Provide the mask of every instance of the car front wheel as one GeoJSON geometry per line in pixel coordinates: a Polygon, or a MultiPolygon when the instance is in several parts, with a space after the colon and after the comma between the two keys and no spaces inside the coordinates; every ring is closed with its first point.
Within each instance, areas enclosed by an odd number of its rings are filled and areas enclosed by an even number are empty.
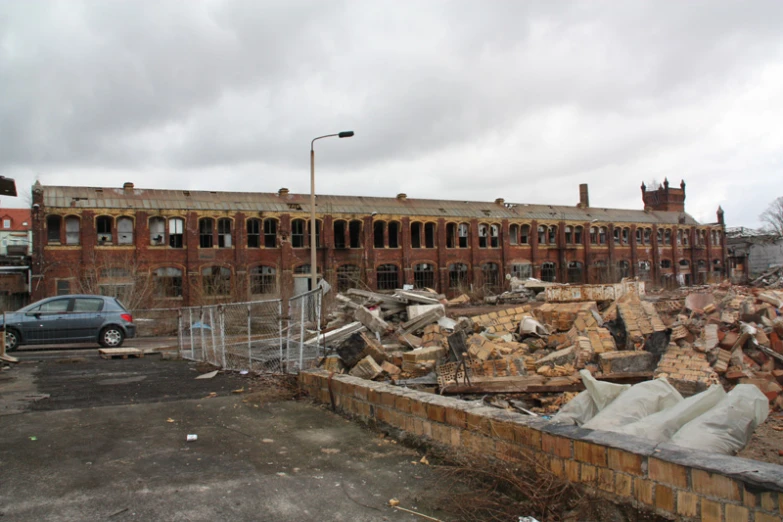
{"type": "Polygon", "coordinates": [[[124,333],[118,326],[110,326],[103,329],[100,334],[99,341],[102,347],[111,348],[116,348],[121,346],[124,340],[124,333]]]}
{"type": "Polygon", "coordinates": [[[6,351],[14,351],[18,347],[19,343],[19,337],[17,332],[12,329],[8,329],[5,331],[5,335],[6,351]]]}

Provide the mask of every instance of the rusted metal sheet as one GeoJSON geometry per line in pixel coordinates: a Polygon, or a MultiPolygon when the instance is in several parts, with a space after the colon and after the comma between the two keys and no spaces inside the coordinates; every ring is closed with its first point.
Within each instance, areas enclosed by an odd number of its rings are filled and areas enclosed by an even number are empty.
{"type": "Polygon", "coordinates": [[[645,283],[640,281],[622,281],[624,282],[613,284],[575,285],[553,286],[547,287],[545,290],[546,302],[552,302],[602,301],[613,301],[629,293],[635,293],[641,296],[645,294],[645,283]]]}

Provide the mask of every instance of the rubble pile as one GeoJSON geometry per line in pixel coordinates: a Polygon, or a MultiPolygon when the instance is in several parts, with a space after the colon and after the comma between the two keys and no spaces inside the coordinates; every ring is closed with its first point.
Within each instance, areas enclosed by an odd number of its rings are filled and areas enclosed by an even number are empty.
{"type": "MultiPolygon", "coordinates": [[[[616,285],[562,285],[546,288],[547,301],[491,307],[492,311],[469,317],[448,317],[470,300],[464,295],[450,301],[431,290],[397,290],[389,294],[352,290],[337,297],[338,307],[322,337],[331,354],[322,362],[325,369],[443,394],[490,395],[526,412],[551,415],[585,388],[578,372],[587,369],[597,380],[627,385],[663,377],[684,396],[691,396],[719,383],[728,391],[738,384],[755,384],[769,400],[773,409],[783,410],[783,292],[773,287],[744,287],[727,284],[684,288],[664,294],[646,295],[643,282],[627,281],[616,285]],[[503,401],[502,394],[517,400],[503,401]]],[[[531,299],[523,283],[512,286],[520,300],[531,299]]]]}

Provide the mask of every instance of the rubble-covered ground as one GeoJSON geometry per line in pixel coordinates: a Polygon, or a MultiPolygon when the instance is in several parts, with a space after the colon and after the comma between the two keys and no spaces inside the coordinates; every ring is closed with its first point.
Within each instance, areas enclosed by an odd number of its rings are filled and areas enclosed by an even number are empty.
{"type": "Polygon", "coordinates": [[[742,456],[783,464],[783,444],[778,442],[783,406],[783,292],[777,279],[756,287],[721,284],[648,292],[644,284],[629,279],[614,285],[553,285],[534,280],[512,280],[512,291],[482,303],[472,303],[466,294],[450,300],[431,290],[398,290],[384,294],[354,289],[337,297],[323,334],[330,353],[322,363],[326,369],[436,393],[454,395],[536,415],[551,416],[584,388],[577,371],[587,368],[597,380],[631,384],[663,376],[685,397],[706,390],[711,384],[721,384],[728,391],[740,383],[756,385],[768,399],[772,415],[760,426],[742,456]]]}

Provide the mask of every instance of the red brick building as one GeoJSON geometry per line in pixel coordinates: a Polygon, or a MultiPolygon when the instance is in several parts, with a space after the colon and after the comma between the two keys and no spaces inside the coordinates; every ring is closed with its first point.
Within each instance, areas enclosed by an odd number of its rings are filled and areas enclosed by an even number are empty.
{"type": "MultiPolygon", "coordinates": [[[[451,295],[468,289],[502,292],[507,274],[576,283],[616,281],[623,277],[638,277],[656,284],[688,284],[723,277],[726,256],[722,209],[716,223],[700,224],[684,211],[685,183],[674,189],[668,182],[652,190],[642,185],[644,210],[590,208],[586,184],[581,186],[578,205],[560,206],[507,203],[503,199],[487,202],[412,199],[403,194],[389,198],[320,195],[317,199],[318,273],[340,290],[353,286],[381,291],[407,284],[433,288],[451,295]]],[[[290,194],[286,188],[276,193],[251,193],[140,189],[127,182],[123,188],[51,187],[36,184],[33,188],[33,298],[78,291],[95,291],[121,295],[135,288],[160,304],[187,305],[229,298],[243,300],[275,295],[289,296],[307,287],[309,269],[309,194],[290,194]]]]}

